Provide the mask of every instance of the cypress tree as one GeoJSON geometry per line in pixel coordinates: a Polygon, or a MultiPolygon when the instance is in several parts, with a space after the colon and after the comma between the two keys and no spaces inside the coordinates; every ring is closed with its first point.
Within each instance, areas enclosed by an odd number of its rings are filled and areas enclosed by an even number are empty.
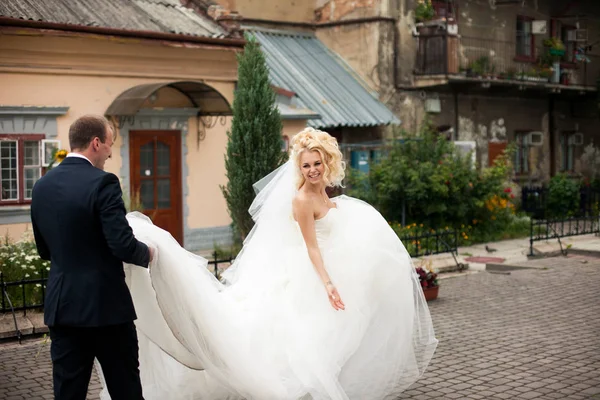
{"type": "Polygon", "coordinates": [[[264,56],[256,39],[247,33],[246,38],[247,42],[242,53],[238,55],[238,82],[232,107],[233,111],[232,127],[228,132],[228,143],[225,159],[228,184],[221,187],[236,232],[243,240],[254,226],[248,210],[255,196],[252,185],[282,164],[288,156],[281,151],[282,137],[282,124],[280,115],[276,105],[276,96],[269,80],[269,73],[264,56]]]}

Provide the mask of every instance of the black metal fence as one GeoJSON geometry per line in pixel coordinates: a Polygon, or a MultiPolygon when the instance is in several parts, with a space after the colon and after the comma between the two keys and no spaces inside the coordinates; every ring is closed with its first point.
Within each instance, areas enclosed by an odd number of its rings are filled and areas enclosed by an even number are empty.
{"type": "MultiPolygon", "coordinates": [[[[39,274],[41,278],[33,279],[23,279],[15,281],[5,281],[5,275],[0,271],[0,288],[1,294],[0,313],[13,313],[23,311],[25,317],[28,310],[43,309],[47,280],[45,269],[41,269],[39,274]],[[36,295],[31,294],[35,289],[36,295]]],[[[448,230],[412,235],[408,235],[401,238],[412,258],[445,253],[457,254],[458,244],[458,232],[454,230],[448,230]]],[[[212,271],[217,279],[221,279],[221,274],[224,269],[221,265],[227,267],[236,260],[232,254],[227,257],[220,256],[215,250],[212,255],[212,259],[208,261],[208,265],[212,267],[212,271]]]]}
{"type": "Polygon", "coordinates": [[[45,269],[40,269],[40,278],[36,279],[23,279],[16,281],[6,282],[4,274],[0,271],[0,288],[1,292],[0,313],[23,311],[26,317],[27,310],[43,308],[47,279],[45,275],[45,269]],[[40,289],[39,295],[35,296],[31,294],[36,288],[40,289]],[[10,290],[14,288],[17,290],[10,290]]]}
{"type": "MultiPolygon", "coordinates": [[[[549,192],[549,188],[541,185],[536,187],[523,187],[521,193],[521,209],[529,214],[536,219],[544,219],[553,212],[548,205],[549,192]]],[[[577,210],[572,210],[574,215],[582,217],[591,216],[595,215],[598,211],[596,208],[600,202],[600,189],[589,186],[581,186],[579,193],[579,204],[577,210]]]]}
{"type": "Polygon", "coordinates": [[[546,241],[554,239],[558,240],[563,252],[561,238],[589,234],[600,234],[600,219],[597,215],[584,217],[563,219],[545,219],[539,220],[531,219],[530,238],[530,255],[533,256],[534,254],[533,246],[535,241],[546,241]]]}
{"type": "MultiPolygon", "coordinates": [[[[0,289],[1,293],[0,309],[0,313],[17,312],[23,311],[25,317],[28,310],[39,309],[43,309],[47,280],[45,273],[45,268],[40,271],[40,278],[36,279],[28,279],[24,278],[16,281],[5,281],[5,275],[0,271],[0,289]],[[31,294],[35,289],[36,295],[31,294]]],[[[233,257],[227,257],[219,258],[214,251],[212,259],[208,261],[216,278],[219,279],[223,268],[219,267],[225,265],[229,265],[234,261],[233,257]]]]}
{"type": "Polygon", "coordinates": [[[446,231],[439,231],[428,233],[419,233],[415,235],[408,235],[401,237],[402,241],[411,257],[418,257],[446,253],[456,253],[458,248],[458,231],[454,230],[448,230],[446,231]]]}
{"type": "Polygon", "coordinates": [[[208,264],[212,266],[213,268],[213,272],[216,279],[220,280],[221,278],[222,268],[220,270],[219,265],[222,264],[226,264],[227,266],[231,265],[235,259],[233,255],[229,255],[228,257],[224,257],[220,259],[219,260],[220,255],[215,250],[212,254],[212,260],[208,261],[208,264]]]}
{"type": "MultiPolygon", "coordinates": [[[[542,43],[537,43],[535,47],[531,47],[528,43],[518,43],[514,41],[505,41],[466,36],[448,35],[442,30],[437,30],[433,28],[427,28],[419,33],[414,73],[418,75],[461,75],[467,78],[497,79],[548,83],[551,79],[552,71],[548,68],[544,69],[534,68],[533,61],[543,61],[547,50],[542,43]]],[[[565,70],[565,74],[561,75],[560,83],[568,85],[591,86],[596,86],[597,74],[590,70],[586,62],[577,69],[577,74],[566,73],[573,70],[565,70]]]]}

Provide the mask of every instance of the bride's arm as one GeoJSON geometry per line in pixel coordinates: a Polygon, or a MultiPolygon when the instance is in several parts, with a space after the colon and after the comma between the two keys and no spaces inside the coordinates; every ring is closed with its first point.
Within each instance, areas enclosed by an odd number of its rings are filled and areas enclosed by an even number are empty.
{"type": "Polygon", "coordinates": [[[331,304],[336,309],[344,309],[344,305],[337,291],[331,281],[328,273],[325,267],[318,245],[316,235],[314,214],[310,200],[299,197],[296,197],[293,202],[293,210],[301,230],[307,249],[309,257],[316,271],[327,290],[331,304]]]}

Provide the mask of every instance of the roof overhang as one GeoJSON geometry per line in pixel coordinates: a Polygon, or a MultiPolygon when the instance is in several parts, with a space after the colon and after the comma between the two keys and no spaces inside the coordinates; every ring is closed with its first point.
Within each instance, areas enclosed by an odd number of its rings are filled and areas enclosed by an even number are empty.
{"type": "Polygon", "coordinates": [[[168,82],[144,84],[133,87],[120,94],[111,104],[106,111],[104,115],[111,116],[134,116],[141,108],[146,99],[159,90],[166,87],[174,88],[189,98],[193,105],[199,109],[199,115],[226,116],[232,115],[232,110],[228,101],[215,89],[205,83],[193,81],[177,81],[173,82],[168,82]]]}

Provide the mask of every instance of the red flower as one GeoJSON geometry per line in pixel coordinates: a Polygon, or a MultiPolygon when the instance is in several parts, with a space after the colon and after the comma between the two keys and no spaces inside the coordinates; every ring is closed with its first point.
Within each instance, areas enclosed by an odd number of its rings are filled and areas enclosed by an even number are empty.
{"type": "Polygon", "coordinates": [[[511,193],[511,191],[512,191],[510,187],[508,187],[504,189],[504,192],[507,193],[511,193]]]}
{"type": "Polygon", "coordinates": [[[510,196],[511,199],[514,199],[515,195],[514,197],[514,194],[511,193],[510,196]]]}

